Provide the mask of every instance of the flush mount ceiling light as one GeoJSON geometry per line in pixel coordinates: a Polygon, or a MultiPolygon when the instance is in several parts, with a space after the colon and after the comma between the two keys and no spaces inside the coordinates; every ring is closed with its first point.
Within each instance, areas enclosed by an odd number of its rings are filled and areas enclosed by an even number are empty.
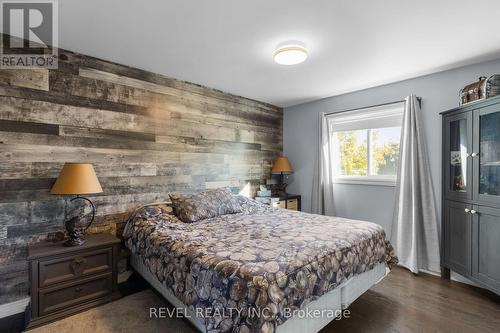
{"type": "Polygon", "coordinates": [[[282,65],[295,65],[301,63],[306,60],[308,55],[307,51],[305,47],[299,43],[287,43],[278,47],[274,53],[273,57],[275,62],[282,65]]]}

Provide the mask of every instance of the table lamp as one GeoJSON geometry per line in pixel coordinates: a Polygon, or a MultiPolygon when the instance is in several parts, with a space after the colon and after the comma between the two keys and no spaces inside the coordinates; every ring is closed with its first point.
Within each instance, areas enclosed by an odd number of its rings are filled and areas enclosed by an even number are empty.
{"type": "Polygon", "coordinates": [[[65,222],[65,225],[69,238],[64,244],[64,246],[78,246],[84,244],[84,240],[80,238],[91,225],[95,217],[96,209],[91,200],[80,195],[102,193],[103,191],[92,165],[85,163],[66,163],[63,167],[49,194],[60,195],[77,195],[69,201],[83,200],[91,204],[92,210],[92,216],[89,222],[86,222],[83,216],[76,216],[65,222]]]}
{"type": "Polygon", "coordinates": [[[277,189],[279,193],[279,195],[283,195],[285,196],[287,195],[286,190],[287,185],[284,180],[284,175],[287,174],[291,174],[293,171],[292,167],[287,157],[283,156],[280,156],[275,159],[273,163],[272,170],[272,174],[279,174],[280,176],[279,185],[278,183],[277,189]]]}

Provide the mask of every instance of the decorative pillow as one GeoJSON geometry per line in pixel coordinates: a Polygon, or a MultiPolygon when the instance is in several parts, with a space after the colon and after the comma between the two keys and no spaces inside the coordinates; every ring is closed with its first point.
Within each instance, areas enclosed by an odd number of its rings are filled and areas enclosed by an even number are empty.
{"type": "Polygon", "coordinates": [[[204,219],[216,217],[221,215],[238,213],[242,212],[241,206],[228,188],[220,188],[218,189],[210,190],[188,195],[177,193],[172,193],[169,195],[176,215],[182,222],[191,223],[204,219]]]}

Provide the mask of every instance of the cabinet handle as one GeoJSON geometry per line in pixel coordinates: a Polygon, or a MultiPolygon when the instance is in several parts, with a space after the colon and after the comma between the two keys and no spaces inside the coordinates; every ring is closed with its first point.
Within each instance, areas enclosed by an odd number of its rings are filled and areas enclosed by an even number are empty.
{"type": "Polygon", "coordinates": [[[478,154],[473,152],[471,155],[473,157],[479,156],[478,155],[478,154]]]}
{"type": "Polygon", "coordinates": [[[466,208],[464,209],[465,213],[469,213],[470,211],[470,209],[466,208]]]}
{"type": "Polygon", "coordinates": [[[470,153],[466,153],[466,157],[470,157],[472,155],[470,153]]]}
{"type": "Polygon", "coordinates": [[[80,292],[84,289],[82,287],[78,287],[74,289],[76,290],[75,291],[79,293],[80,292]]]}
{"type": "Polygon", "coordinates": [[[473,208],[470,212],[472,214],[476,214],[477,212],[477,210],[476,212],[473,208]]]}

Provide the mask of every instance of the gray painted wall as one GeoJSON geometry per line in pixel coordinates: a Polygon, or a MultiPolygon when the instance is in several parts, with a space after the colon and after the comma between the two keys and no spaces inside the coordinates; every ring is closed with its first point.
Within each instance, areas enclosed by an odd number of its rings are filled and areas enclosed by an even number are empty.
{"type": "MultiPolygon", "coordinates": [[[[441,119],[439,113],[445,110],[458,106],[459,101],[458,97],[459,91],[463,86],[476,80],[479,76],[500,73],[500,59],[497,60],[456,69],[347,94],[328,98],[284,109],[284,152],[296,170],[289,180],[288,192],[302,194],[302,206],[304,211],[310,211],[313,172],[316,155],[318,123],[318,112],[332,112],[400,100],[412,93],[423,98],[422,103],[423,119],[430,158],[432,177],[438,205],[440,208],[441,188],[441,119]]],[[[394,187],[341,184],[336,184],[334,188],[336,214],[343,217],[372,221],[382,225],[390,236],[390,228],[394,203],[394,187]]]]}

